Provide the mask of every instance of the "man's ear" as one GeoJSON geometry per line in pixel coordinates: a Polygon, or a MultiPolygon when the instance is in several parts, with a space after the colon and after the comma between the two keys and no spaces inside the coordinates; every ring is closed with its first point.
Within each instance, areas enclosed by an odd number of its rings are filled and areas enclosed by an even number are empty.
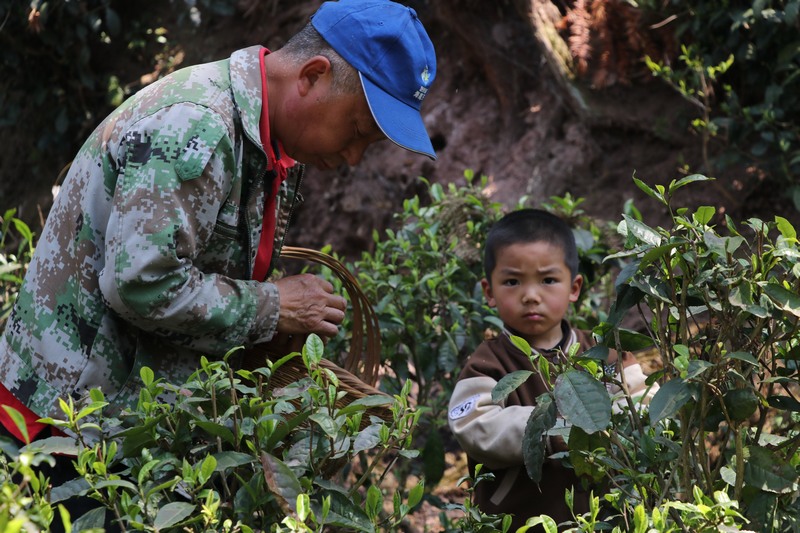
{"type": "Polygon", "coordinates": [[[495,299],[494,299],[490,282],[486,278],[482,278],[480,282],[484,296],[486,300],[489,307],[495,307],[496,305],[495,299]]]}
{"type": "Polygon", "coordinates": [[[325,82],[330,83],[332,74],[332,69],[330,61],[325,56],[317,55],[306,61],[300,68],[298,79],[298,91],[301,96],[305,96],[321,83],[325,82]]]}

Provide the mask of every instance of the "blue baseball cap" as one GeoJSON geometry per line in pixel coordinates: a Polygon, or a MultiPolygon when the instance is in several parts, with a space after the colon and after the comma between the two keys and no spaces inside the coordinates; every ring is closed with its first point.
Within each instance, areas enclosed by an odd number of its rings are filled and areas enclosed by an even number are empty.
{"type": "Polygon", "coordinates": [[[365,96],[374,119],[387,138],[407,150],[437,159],[420,113],[420,107],[436,75],[436,58],[432,43],[413,9],[388,0],[339,0],[325,2],[311,18],[312,25],[336,52],[359,72],[365,96]]]}

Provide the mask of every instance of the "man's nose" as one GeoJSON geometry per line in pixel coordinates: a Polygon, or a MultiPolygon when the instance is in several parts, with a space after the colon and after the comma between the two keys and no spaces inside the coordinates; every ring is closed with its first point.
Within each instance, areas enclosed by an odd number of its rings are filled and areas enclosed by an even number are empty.
{"type": "Polygon", "coordinates": [[[347,146],[342,152],[342,156],[349,166],[356,166],[361,160],[366,149],[370,143],[367,141],[361,141],[359,142],[354,142],[347,146]]]}

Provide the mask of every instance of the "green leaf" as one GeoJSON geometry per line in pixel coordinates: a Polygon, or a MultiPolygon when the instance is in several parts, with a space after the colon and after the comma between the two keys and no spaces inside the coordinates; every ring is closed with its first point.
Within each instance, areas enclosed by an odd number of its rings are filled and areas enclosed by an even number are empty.
{"type": "Polygon", "coordinates": [[[262,466],[265,480],[270,491],[276,499],[276,502],[285,514],[289,514],[295,511],[294,507],[296,503],[297,496],[302,492],[302,487],[299,480],[292,470],[282,461],[276,457],[266,452],[261,455],[262,466]]]}
{"type": "Polygon", "coordinates": [[[514,335],[510,335],[510,339],[514,345],[522,351],[526,356],[530,356],[532,354],[532,350],[529,343],[524,339],[520,337],[514,335]]]}
{"type": "Polygon", "coordinates": [[[333,418],[326,413],[318,412],[311,415],[309,419],[314,422],[330,437],[335,438],[339,431],[340,426],[333,418]]]}
{"type": "Polygon", "coordinates": [[[308,335],[304,348],[304,354],[312,364],[318,364],[322,358],[324,353],[324,344],[321,338],[317,335],[312,333],[308,335]]]}
{"type": "Polygon", "coordinates": [[[83,448],[74,438],[66,437],[50,437],[44,439],[36,440],[26,446],[22,447],[20,451],[30,451],[35,450],[41,453],[53,455],[62,455],[77,456],[83,448]]]}
{"type": "Polygon", "coordinates": [[[738,360],[743,361],[757,367],[759,366],[759,362],[751,353],[739,351],[740,352],[731,352],[726,354],[725,357],[727,359],[734,359],[738,360]]]}
{"type": "Polygon", "coordinates": [[[695,359],[689,361],[687,372],[685,379],[688,380],[692,379],[701,375],[708,369],[713,368],[713,364],[707,361],[695,359]]]}
{"type": "Polygon", "coordinates": [[[409,507],[413,509],[415,507],[420,503],[424,494],[424,481],[421,481],[413,487],[409,493],[408,499],[408,503],[409,507]]]}
{"type": "Polygon", "coordinates": [[[378,446],[381,443],[380,430],[381,425],[373,424],[358,433],[353,442],[353,451],[357,453],[358,452],[372,449],[378,446]]]}
{"type": "Polygon", "coordinates": [[[17,410],[7,405],[2,405],[2,407],[10,417],[21,434],[22,434],[24,442],[29,442],[30,438],[29,433],[27,428],[27,424],[23,415],[17,410]]]}
{"type": "Polygon", "coordinates": [[[654,346],[654,340],[649,336],[635,331],[619,328],[618,331],[620,344],[619,349],[633,352],[654,346]]]}
{"type": "Polygon", "coordinates": [[[661,236],[654,230],[648,226],[624,214],[625,223],[626,222],[629,235],[631,234],[641,242],[654,246],[661,246],[661,236]]]}
{"type": "Polygon", "coordinates": [[[606,474],[606,470],[599,461],[590,461],[590,456],[585,452],[601,449],[611,449],[611,445],[609,437],[602,432],[598,432],[594,434],[590,435],[577,426],[572,426],[569,433],[569,460],[577,476],[581,479],[591,480],[595,483],[601,482],[606,474]]]}
{"type": "Polygon", "coordinates": [[[89,483],[82,477],[79,477],[52,488],[50,494],[50,503],[53,504],[78,496],[84,495],[85,493],[90,487],[89,483]]]}
{"type": "Polygon", "coordinates": [[[786,219],[782,217],[776,215],[775,218],[776,224],[778,229],[784,238],[788,240],[797,240],[797,234],[795,229],[791,223],[786,219]]]}
{"type": "Polygon", "coordinates": [[[700,206],[692,216],[695,222],[701,225],[707,225],[709,221],[711,221],[713,217],[716,212],[715,208],[711,206],[700,206]]]}
{"type": "Polygon", "coordinates": [[[664,195],[651,188],[645,183],[637,178],[634,177],[633,180],[636,186],[646,194],[652,198],[657,200],[666,205],[667,202],[664,195]]]}
{"type": "Polygon", "coordinates": [[[33,233],[25,222],[16,218],[11,219],[11,221],[14,224],[15,228],[26,242],[33,242],[33,233]]]}
{"type": "Polygon", "coordinates": [[[196,505],[183,502],[173,502],[167,504],[160,508],[154,521],[153,525],[156,530],[169,528],[177,524],[190,517],[194,512],[196,505]]]}
{"type": "Polygon", "coordinates": [[[643,254],[640,261],[639,269],[642,270],[646,268],[656,261],[660,260],[669,265],[671,255],[673,250],[680,247],[685,243],[681,241],[676,242],[672,242],[668,244],[653,247],[643,254]]]}
{"type": "Polygon", "coordinates": [[[706,231],[703,235],[703,241],[709,249],[711,251],[718,256],[725,258],[730,254],[733,254],[745,241],[743,237],[736,236],[734,237],[720,237],[712,231],[706,231]]]}
{"type": "Polygon", "coordinates": [[[641,302],[645,295],[642,291],[635,287],[627,284],[617,286],[617,297],[612,306],[607,321],[611,326],[618,326],[627,315],[629,310],[641,302]]]}
{"type": "Polygon", "coordinates": [[[792,465],[782,460],[778,453],[772,453],[767,449],[756,446],[750,446],[745,449],[745,464],[744,479],[747,484],[764,491],[781,494],[785,494],[797,491],[800,487],[796,470],[792,465]]]}
{"type": "Polygon", "coordinates": [[[112,488],[123,488],[128,490],[134,493],[138,492],[137,486],[127,480],[119,479],[105,479],[94,484],[93,487],[95,489],[112,488]]]}
{"type": "Polygon", "coordinates": [[[72,531],[100,530],[104,531],[105,526],[106,508],[103,506],[91,510],[85,513],[72,523],[72,531]]]}
{"type": "Polygon", "coordinates": [[[533,373],[533,371],[523,370],[518,370],[505,375],[500,380],[495,386],[492,391],[492,401],[495,403],[499,403],[505,400],[508,396],[511,393],[526,381],[533,373]]]}
{"type": "Polygon", "coordinates": [[[672,181],[669,186],[669,194],[673,195],[675,191],[691,183],[701,181],[709,181],[715,178],[710,178],[700,174],[694,174],[684,177],[677,181],[672,181]]]}
{"type": "Polygon", "coordinates": [[[554,519],[546,515],[542,515],[527,519],[526,524],[517,530],[516,533],[525,533],[530,529],[539,526],[543,529],[545,533],[558,533],[558,525],[554,519]]]}
{"type": "MultiPolygon", "coordinates": [[[[330,511],[325,525],[336,530],[337,528],[368,533],[373,533],[375,529],[367,513],[353,499],[342,493],[337,491],[331,491],[327,494],[330,496],[330,511]]],[[[395,493],[398,498],[399,494],[395,493]]]]}
{"type": "Polygon", "coordinates": [[[311,414],[311,411],[306,410],[295,414],[289,419],[277,425],[269,436],[264,446],[265,450],[270,451],[274,449],[283,439],[297,427],[306,421],[311,414]]]}
{"type": "Polygon", "coordinates": [[[153,383],[155,376],[153,370],[150,368],[145,366],[140,369],[140,376],[145,387],[149,387],[153,383]]]}
{"type": "Polygon", "coordinates": [[[250,454],[232,451],[224,451],[212,455],[216,462],[215,472],[223,472],[229,469],[253,463],[257,460],[250,454]]]}
{"type": "Polygon", "coordinates": [[[387,395],[379,394],[373,394],[354,401],[337,411],[337,415],[341,416],[342,415],[348,416],[360,411],[364,411],[370,408],[379,406],[390,405],[394,402],[393,398],[387,395]]]}
{"type": "Polygon", "coordinates": [[[800,401],[794,399],[788,396],[769,396],[766,400],[769,405],[774,408],[785,410],[789,411],[800,412],[800,401]]]}
{"type": "Polygon", "coordinates": [[[208,481],[216,469],[217,463],[214,457],[209,455],[205,457],[205,458],[201,464],[199,474],[200,472],[199,482],[203,484],[208,481]]]}
{"type": "Polygon", "coordinates": [[[367,491],[366,503],[364,508],[367,515],[374,522],[379,516],[379,514],[382,508],[383,498],[381,491],[374,485],[370,485],[367,491]]]}
{"type": "Polygon", "coordinates": [[[650,403],[650,411],[651,425],[655,425],[659,421],[665,418],[673,416],[676,412],[692,398],[692,389],[685,381],[679,378],[675,378],[663,384],[653,397],[650,403]]]}
{"type": "Polygon", "coordinates": [[[542,468],[546,450],[546,445],[543,437],[546,431],[553,427],[556,421],[557,411],[552,397],[548,392],[537,397],[534,409],[527,422],[522,442],[524,463],[529,476],[534,482],[539,483],[542,477],[542,468]]]}
{"type": "MultiPolygon", "coordinates": [[[[442,479],[446,468],[445,453],[444,443],[442,438],[440,432],[434,429],[427,436],[422,454],[423,464],[423,472],[426,479],[434,486],[442,479]]],[[[410,502],[409,506],[414,506],[410,502]]]]}
{"type": "Polygon", "coordinates": [[[800,295],[786,289],[781,285],[775,282],[771,282],[766,284],[763,289],[765,293],[769,296],[772,301],[776,303],[779,308],[797,317],[800,317],[800,295]]]}
{"type": "Polygon", "coordinates": [[[75,418],[78,420],[82,419],[89,415],[94,413],[108,405],[108,402],[93,402],[87,406],[81,409],[75,418]]]}
{"type": "Polygon", "coordinates": [[[224,441],[232,445],[235,444],[234,435],[230,429],[222,425],[208,421],[195,419],[195,424],[212,436],[219,437],[224,441]]]}
{"type": "Polygon", "coordinates": [[[611,401],[605,385],[586,372],[575,370],[570,370],[558,376],[554,390],[554,394],[558,410],[567,421],[590,434],[606,429],[611,422],[611,401]]]}

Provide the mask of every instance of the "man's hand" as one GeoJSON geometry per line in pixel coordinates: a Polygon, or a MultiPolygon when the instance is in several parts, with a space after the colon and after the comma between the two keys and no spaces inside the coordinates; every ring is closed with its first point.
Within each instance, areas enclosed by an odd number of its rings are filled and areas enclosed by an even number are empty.
{"type": "Polygon", "coordinates": [[[278,280],[274,283],[278,288],[280,299],[280,311],[277,329],[279,333],[294,334],[302,334],[315,333],[323,337],[334,337],[338,332],[338,326],[343,320],[346,301],[343,297],[333,294],[333,287],[331,283],[317,276],[310,274],[302,274],[294,276],[289,276],[278,280]]]}

